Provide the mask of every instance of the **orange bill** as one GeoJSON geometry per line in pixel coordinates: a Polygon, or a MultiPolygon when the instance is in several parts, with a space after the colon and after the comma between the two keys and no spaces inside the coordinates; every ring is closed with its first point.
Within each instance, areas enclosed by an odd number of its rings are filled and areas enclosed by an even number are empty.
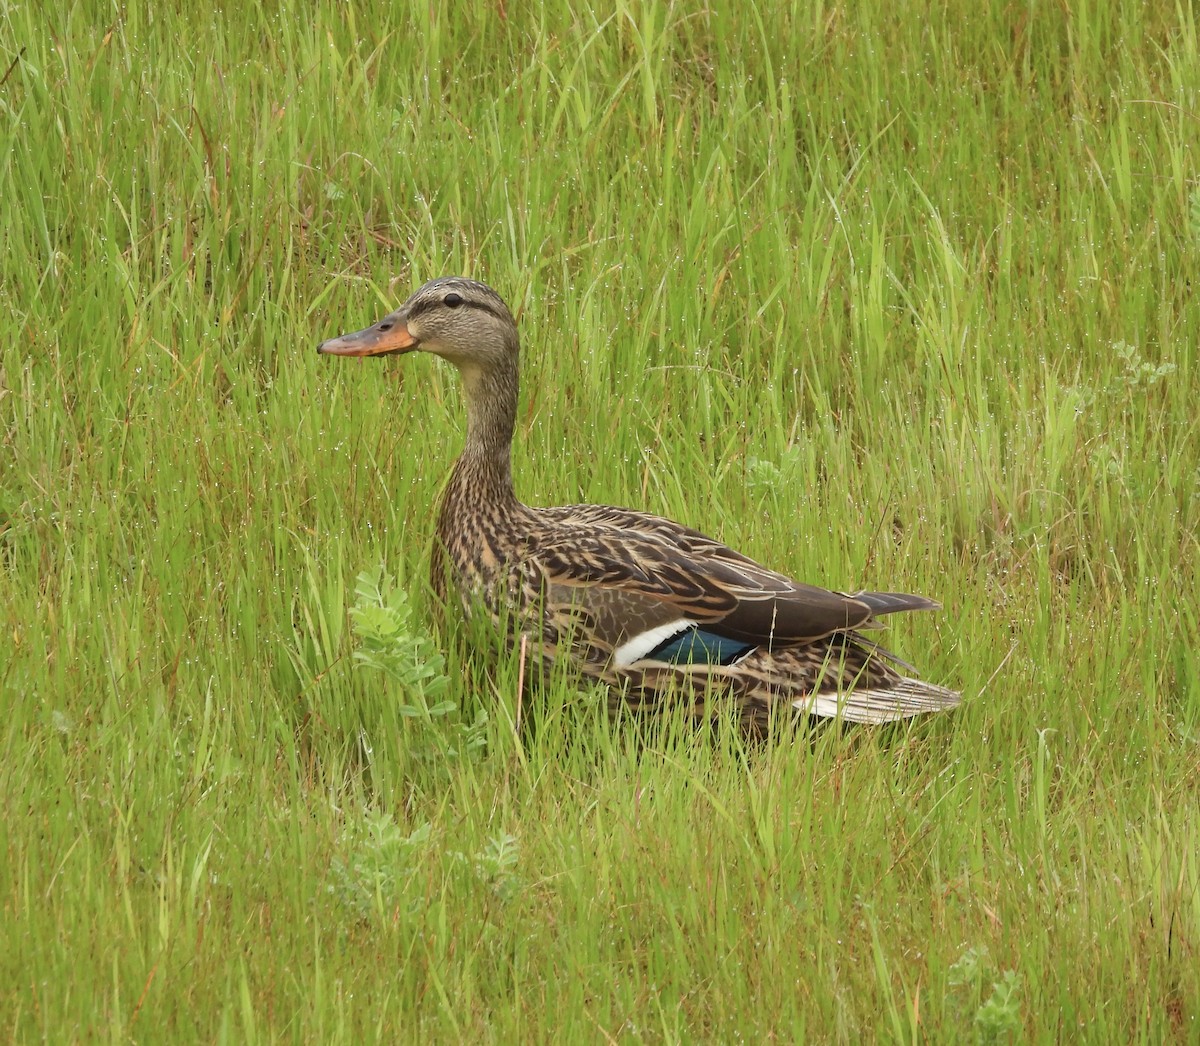
{"type": "Polygon", "coordinates": [[[410,333],[405,323],[393,313],[370,327],[321,342],[318,347],[319,353],[343,356],[365,357],[410,351],[417,347],[417,341],[410,333]]]}

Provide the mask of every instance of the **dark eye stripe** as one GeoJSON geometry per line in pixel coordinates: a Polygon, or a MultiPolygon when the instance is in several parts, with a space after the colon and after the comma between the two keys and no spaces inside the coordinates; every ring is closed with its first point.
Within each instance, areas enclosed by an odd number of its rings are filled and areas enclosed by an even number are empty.
{"type": "Polygon", "coordinates": [[[443,296],[424,298],[413,304],[408,313],[408,319],[410,320],[434,309],[444,305],[456,307],[450,298],[458,299],[458,307],[465,307],[479,310],[501,319],[503,315],[488,302],[465,298],[455,292],[451,292],[443,296]]]}
{"type": "Polygon", "coordinates": [[[410,320],[424,313],[429,311],[441,302],[425,299],[414,303],[410,309],[408,315],[410,320]]]}

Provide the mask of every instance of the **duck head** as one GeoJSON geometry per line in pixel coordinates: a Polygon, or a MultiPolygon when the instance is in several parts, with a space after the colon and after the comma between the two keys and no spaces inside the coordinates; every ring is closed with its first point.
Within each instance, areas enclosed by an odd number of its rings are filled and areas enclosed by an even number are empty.
{"type": "Polygon", "coordinates": [[[420,350],[439,355],[463,369],[479,367],[487,370],[515,362],[518,342],[515,322],[508,307],[496,292],[483,283],[459,277],[443,277],[425,283],[401,306],[370,327],[320,342],[318,353],[359,357],[388,355],[420,350]]]}

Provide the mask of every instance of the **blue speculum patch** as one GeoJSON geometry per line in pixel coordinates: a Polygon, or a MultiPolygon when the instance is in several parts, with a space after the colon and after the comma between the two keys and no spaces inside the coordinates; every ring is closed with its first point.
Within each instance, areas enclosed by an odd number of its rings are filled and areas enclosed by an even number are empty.
{"type": "Polygon", "coordinates": [[[733,639],[694,627],[666,640],[647,654],[645,659],[676,664],[697,664],[730,665],[754,648],[755,644],[733,639]]]}

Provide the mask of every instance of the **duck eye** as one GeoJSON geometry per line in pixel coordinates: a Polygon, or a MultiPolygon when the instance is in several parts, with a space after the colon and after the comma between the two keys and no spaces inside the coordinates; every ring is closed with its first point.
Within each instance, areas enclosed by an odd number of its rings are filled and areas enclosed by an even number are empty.
{"type": "Polygon", "coordinates": [[[446,295],[443,300],[444,305],[452,309],[457,308],[463,304],[464,299],[456,293],[451,292],[446,295]]]}

